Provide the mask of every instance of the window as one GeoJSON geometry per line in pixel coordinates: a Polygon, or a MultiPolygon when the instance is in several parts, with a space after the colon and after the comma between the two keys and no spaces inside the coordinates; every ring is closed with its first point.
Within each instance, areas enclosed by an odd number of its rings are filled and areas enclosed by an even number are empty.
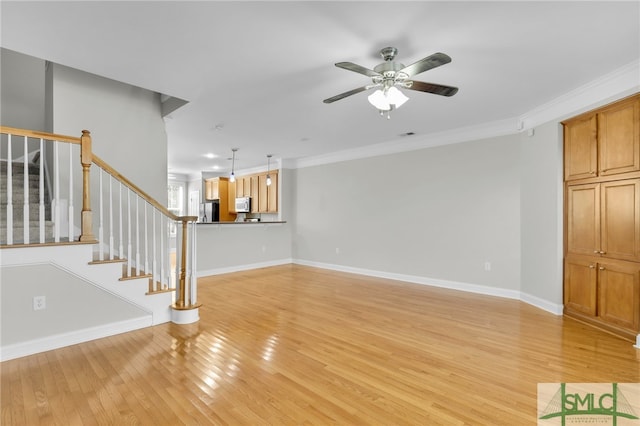
{"type": "MultiPolygon", "coordinates": [[[[184,216],[184,197],[185,187],[184,183],[180,182],[168,182],[168,210],[174,214],[178,216],[184,216]]],[[[176,225],[174,222],[170,222],[169,230],[171,238],[176,236],[176,225]]]]}

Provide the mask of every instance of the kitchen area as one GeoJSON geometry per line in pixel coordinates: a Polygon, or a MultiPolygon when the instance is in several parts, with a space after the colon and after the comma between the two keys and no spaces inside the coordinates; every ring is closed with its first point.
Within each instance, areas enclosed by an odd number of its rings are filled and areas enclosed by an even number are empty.
{"type": "Polygon", "coordinates": [[[273,170],[242,174],[231,179],[229,175],[221,176],[208,176],[203,174],[202,179],[197,182],[201,196],[196,227],[197,276],[207,276],[290,263],[292,259],[292,242],[291,224],[285,220],[286,214],[291,210],[292,190],[291,185],[293,170],[287,169],[273,170]]]}

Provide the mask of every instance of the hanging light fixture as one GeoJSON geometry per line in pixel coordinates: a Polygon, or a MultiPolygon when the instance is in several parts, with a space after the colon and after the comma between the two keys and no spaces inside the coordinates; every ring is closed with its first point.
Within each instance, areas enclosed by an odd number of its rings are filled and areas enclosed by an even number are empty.
{"type": "Polygon", "coordinates": [[[266,185],[269,186],[271,185],[272,181],[270,175],[270,160],[272,156],[272,154],[267,154],[268,162],[267,174],[266,179],[266,185]]]}
{"type": "Polygon", "coordinates": [[[234,165],[235,167],[235,154],[238,149],[239,148],[232,148],[232,170],[230,176],[230,182],[235,182],[234,165]]]}
{"type": "MultiPolygon", "coordinates": [[[[370,95],[368,97],[369,102],[380,111],[380,114],[383,115],[385,111],[389,112],[402,106],[409,98],[405,95],[397,88],[394,86],[380,88],[370,95]]],[[[389,113],[386,118],[390,118],[389,113]]]]}

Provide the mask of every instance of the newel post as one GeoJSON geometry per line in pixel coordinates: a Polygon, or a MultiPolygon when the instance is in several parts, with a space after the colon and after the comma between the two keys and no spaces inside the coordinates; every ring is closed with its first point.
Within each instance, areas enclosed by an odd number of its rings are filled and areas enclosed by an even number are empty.
{"type": "Polygon", "coordinates": [[[199,308],[201,304],[196,302],[197,280],[195,277],[195,245],[195,222],[198,217],[188,216],[177,218],[181,223],[182,232],[181,245],[180,268],[178,279],[178,290],[175,302],[172,306],[172,322],[178,324],[187,324],[199,321],[199,308]],[[189,229],[190,221],[192,229],[191,238],[189,238],[189,229]],[[186,271],[189,267],[190,271],[186,271]]]}
{"type": "Polygon", "coordinates": [[[92,213],[90,205],[90,169],[92,162],[92,143],[90,131],[83,129],[81,139],[81,159],[83,179],[82,197],[83,203],[81,217],[81,230],[80,241],[84,242],[97,241],[93,233],[92,217],[92,213]]]}
{"type": "Polygon", "coordinates": [[[187,227],[188,223],[185,219],[181,221],[182,227],[182,244],[181,257],[179,279],[179,292],[178,299],[176,302],[176,306],[178,309],[185,308],[186,304],[186,273],[187,251],[187,241],[188,231],[187,227]]]}

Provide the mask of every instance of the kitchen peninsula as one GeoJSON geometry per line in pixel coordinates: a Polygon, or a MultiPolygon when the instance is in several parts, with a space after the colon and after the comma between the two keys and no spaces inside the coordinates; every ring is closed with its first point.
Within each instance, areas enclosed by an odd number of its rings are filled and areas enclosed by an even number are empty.
{"type": "Polygon", "coordinates": [[[266,185],[267,172],[238,176],[232,183],[227,176],[203,178],[203,200],[213,208],[213,203],[219,208],[218,221],[212,221],[210,212],[205,223],[201,212],[196,228],[196,270],[199,277],[292,263],[292,225],[285,214],[291,210],[291,189],[289,176],[290,170],[270,170],[271,185],[266,185]],[[243,204],[248,201],[248,205],[243,204]]]}

